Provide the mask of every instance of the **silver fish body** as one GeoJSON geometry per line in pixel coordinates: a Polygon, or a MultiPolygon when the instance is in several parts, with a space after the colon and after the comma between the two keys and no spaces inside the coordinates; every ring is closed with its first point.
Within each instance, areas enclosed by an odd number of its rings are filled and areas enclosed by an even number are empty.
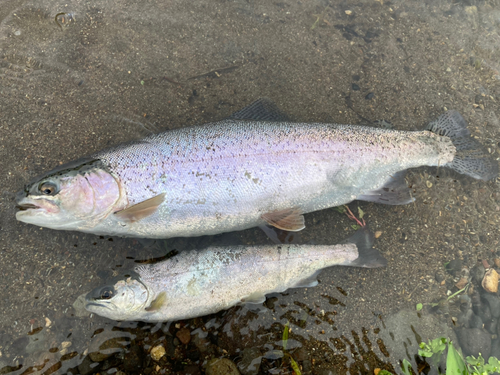
{"type": "Polygon", "coordinates": [[[109,285],[97,288],[87,295],[85,308],[91,312],[116,320],[163,321],[185,319],[215,313],[241,303],[263,303],[266,294],[274,292],[282,292],[292,287],[316,286],[317,282],[316,277],[321,269],[336,265],[367,267],[371,268],[385,266],[386,262],[375,249],[371,248],[372,235],[361,229],[352,238],[353,243],[329,246],[317,245],[281,245],[218,247],[182,252],[169,259],[158,263],[136,266],[131,276],[109,285]]]}
{"type": "MultiPolygon", "coordinates": [[[[59,193],[45,198],[36,185],[45,187],[44,182],[54,183],[59,190],[66,191],[56,184],[69,184],[66,190],[71,189],[69,179],[52,182],[50,173],[19,194],[18,205],[25,208],[17,213],[18,220],[58,229],[71,229],[97,234],[157,238],[206,235],[245,229],[272,222],[274,215],[279,228],[280,213],[290,211],[292,216],[340,205],[359,199],[395,204],[409,203],[411,199],[408,192],[401,192],[404,181],[396,174],[409,168],[424,166],[453,166],[457,159],[458,151],[452,136],[435,134],[443,131],[440,120],[436,129],[410,132],[337,124],[273,122],[230,119],[205,125],[172,130],[94,154],[87,160],[96,161],[100,164],[81,179],[84,193],[72,194],[68,202],[89,199],[88,203],[80,205],[94,208],[84,215],[79,215],[83,208],[73,209],[70,203],[66,203],[63,220],[54,220],[44,212],[34,216],[33,206],[39,207],[48,201],[56,206],[59,193]],[[119,212],[146,202],[141,214],[124,219],[119,212]],[[384,198],[386,185],[394,193],[384,198]],[[148,208],[147,200],[157,198],[148,208]]],[[[481,153],[480,158],[454,169],[477,178],[489,179],[496,174],[499,167],[481,153]],[[468,173],[479,165],[484,171],[468,173]]],[[[281,229],[296,230],[303,228],[299,224],[288,227],[286,223],[281,229]]],[[[450,113],[445,119],[458,115],[458,122],[466,123],[457,112],[450,113]]],[[[471,139],[468,132],[460,138],[471,139]]],[[[466,126],[460,123],[460,131],[466,126]]]]}

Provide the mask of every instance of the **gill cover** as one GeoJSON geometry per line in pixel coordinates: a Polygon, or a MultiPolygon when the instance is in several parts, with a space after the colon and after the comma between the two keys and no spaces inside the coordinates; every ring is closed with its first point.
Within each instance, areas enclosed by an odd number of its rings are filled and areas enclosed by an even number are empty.
{"type": "Polygon", "coordinates": [[[118,181],[100,160],[85,158],[58,167],[35,179],[25,186],[23,190],[18,193],[16,199],[19,210],[16,215],[17,219],[25,222],[57,229],[80,229],[84,226],[92,227],[111,212],[120,198],[120,190],[118,181]]]}

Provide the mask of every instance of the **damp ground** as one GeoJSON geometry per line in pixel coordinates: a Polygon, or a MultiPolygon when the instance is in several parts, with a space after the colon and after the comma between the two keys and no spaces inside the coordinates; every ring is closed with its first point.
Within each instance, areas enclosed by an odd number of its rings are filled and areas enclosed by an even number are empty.
{"type": "MultiPolygon", "coordinates": [[[[367,373],[378,367],[398,372],[401,359],[414,361],[418,342],[443,335],[455,339],[453,328],[460,328],[460,304],[452,300],[433,309],[430,304],[456,291],[463,267],[472,269],[486,259],[493,266],[499,246],[500,195],[498,181],[478,182],[436,169],[411,170],[407,177],[417,201],[407,206],[384,206],[360,201],[349,204],[354,213],[360,206],[372,230],[382,232],[375,245],[388,260],[387,268],[374,270],[334,268],[321,272],[319,286],[270,296],[257,312],[241,306],[208,317],[162,324],[120,323],[83,313],[72,306],[76,299],[121,271],[133,267],[136,261],[163,256],[167,250],[209,246],[213,243],[259,244],[269,240],[257,229],[211,237],[168,240],[160,243],[56,231],[16,222],[14,194],[33,177],[60,164],[104,148],[158,131],[222,119],[263,96],[271,99],[294,120],[364,124],[416,131],[447,109],[457,109],[469,123],[470,132],[497,158],[499,150],[499,1],[196,1],[3,1],[0,8],[0,266],[0,371],[18,374],[33,372],[110,373],[203,373],[209,360],[224,357],[239,366],[240,373],[293,373],[289,358],[283,351],[283,330],[288,321],[290,330],[287,351],[307,374],[367,373]],[[166,350],[162,359],[153,360],[151,349],[161,346],[166,350]],[[460,260],[459,269],[445,272],[444,263],[460,260]],[[417,314],[415,307],[419,302],[425,307],[417,314]]],[[[322,244],[337,243],[353,234],[352,222],[334,209],[307,214],[301,241],[322,244]]],[[[483,338],[486,328],[467,327],[483,338]]],[[[498,338],[489,331],[489,340],[498,338]]]]}

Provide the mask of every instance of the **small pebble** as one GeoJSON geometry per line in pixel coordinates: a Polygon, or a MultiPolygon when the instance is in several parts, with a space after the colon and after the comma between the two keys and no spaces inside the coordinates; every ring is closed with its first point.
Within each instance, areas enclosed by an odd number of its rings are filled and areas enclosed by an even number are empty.
{"type": "Polygon", "coordinates": [[[355,83],[352,83],[352,90],[356,91],[360,90],[360,86],[355,83]]]}
{"type": "Polygon", "coordinates": [[[458,289],[462,289],[466,286],[468,282],[468,278],[462,277],[455,285],[458,289]]]}
{"type": "Polygon", "coordinates": [[[65,349],[71,346],[73,344],[69,341],[65,341],[61,343],[61,349],[65,349]]]}
{"type": "Polygon", "coordinates": [[[52,323],[50,319],[47,317],[45,317],[45,321],[46,323],[45,325],[46,327],[50,327],[52,323]]]}
{"type": "Polygon", "coordinates": [[[482,283],[482,287],[487,291],[491,293],[497,293],[498,289],[498,285],[500,276],[494,269],[489,269],[486,273],[483,279],[482,283]]]}
{"type": "Polygon", "coordinates": [[[500,268],[500,260],[499,258],[495,258],[494,261],[495,266],[499,268],[500,268]]]}
{"type": "Polygon", "coordinates": [[[373,92],[370,93],[365,96],[366,101],[367,100],[371,100],[375,96],[373,92]]]}
{"type": "Polygon", "coordinates": [[[162,345],[159,345],[152,348],[150,354],[152,359],[156,361],[158,361],[166,354],[166,350],[165,349],[162,345]]]}
{"type": "Polygon", "coordinates": [[[352,11],[351,10],[347,10],[344,12],[348,15],[351,15],[352,13],[352,11]]]}
{"type": "Polygon", "coordinates": [[[185,327],[183,327],[176,333],[176,337],[179,339],[181,343],[185,345],[189,343],[191,339],[191,334],[189,329],[185,327]]]}
{"type": "Polygon", "coordinates": [[[205,371],[206,375],[239,375],[240,373],[237,367],[232,361],[227,358],[222,358],[220,359],[213,359],[209,361],[206,367],[205,371]]]}
{"type": "Polygon", "coordinates": [[[382,231],[376,231],[374,234],[374,236],[377,240],[377,238],[381,237],[382,233],[382,231]]]}
{"type": "Polygon", "coordinates": [[[428,188],[430,188],[434,185],[429,181],[426,181],[426,184],[428,188]]]}

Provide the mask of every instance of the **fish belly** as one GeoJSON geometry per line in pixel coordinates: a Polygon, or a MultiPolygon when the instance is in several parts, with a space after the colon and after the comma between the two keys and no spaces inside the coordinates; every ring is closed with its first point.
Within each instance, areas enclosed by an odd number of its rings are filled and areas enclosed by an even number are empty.
{"type": "Polygon", "coordinates": [[[166,238],[180,236],[197,236],[246,229],[262,224],[261,214],[297,207],[304,213],[348,203],[358,196],[379,188],[395,173],[412,167],[443,164],[453,159],[454,147],[448,139],[428,132],[404,132],[357,126],[317,124],[261,123],[239,121],[225,121],[218,123],[163,133],[125,147],[108,151],[99,155],[119,177],[131,205],[165,192],[165,201],[153,215],[137,222],[119,227],[111,220],[105,225],[117,227],[121,235],[166,238]]]}

